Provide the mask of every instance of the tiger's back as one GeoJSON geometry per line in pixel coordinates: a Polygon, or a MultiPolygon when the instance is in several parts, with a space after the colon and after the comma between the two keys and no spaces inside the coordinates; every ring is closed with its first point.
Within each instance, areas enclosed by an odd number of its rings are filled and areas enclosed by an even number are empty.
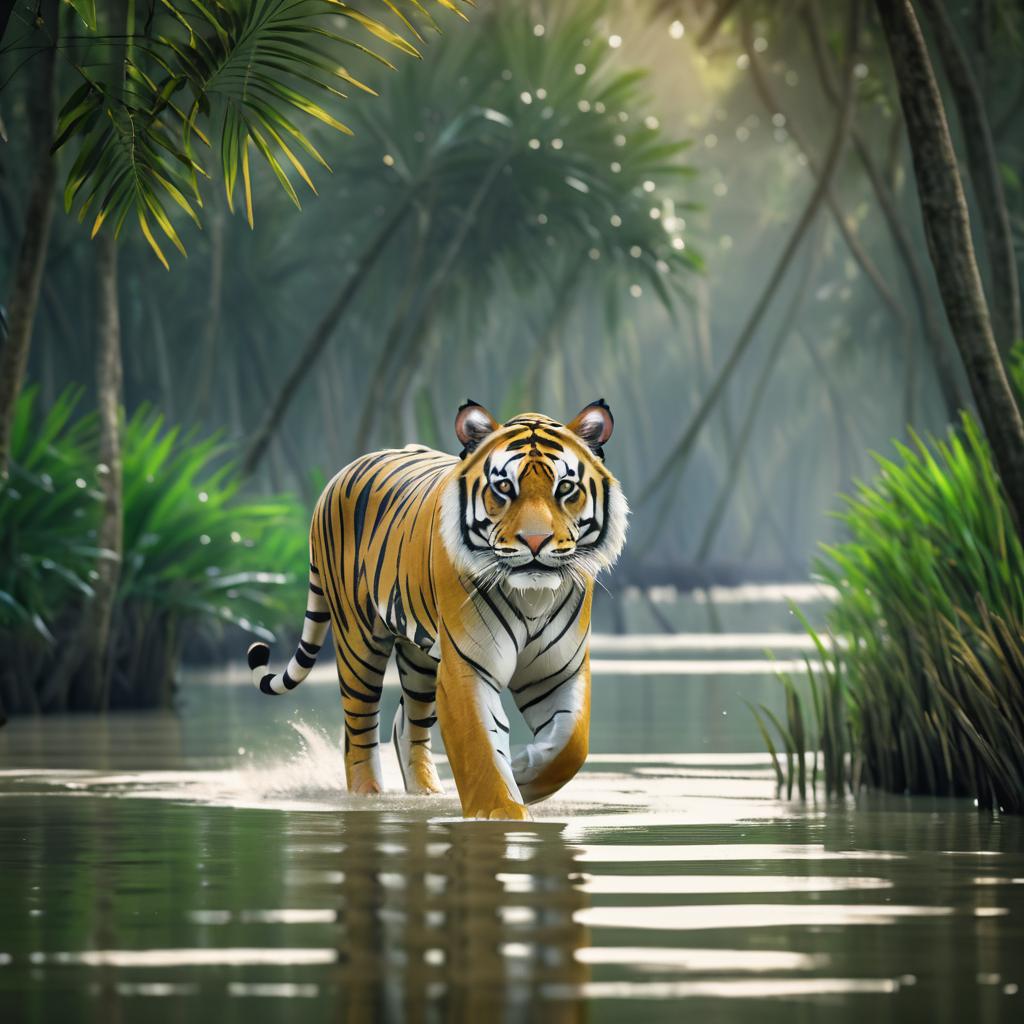
{"type": "Polygon", "coordinates": [[[386,450],[361,457],[339,472],[326,486],[314,510],[310,532],[312,562],[318,569],[336,634],[346,634],[357,623],[363,631],[378,632],[381,622],[394,638],[403,638],[428,651],[437,639],[437,601],[432,582],[431,561],[439,533],[438,520],[442,490],[457,458],[419,445],[386,450]]]}

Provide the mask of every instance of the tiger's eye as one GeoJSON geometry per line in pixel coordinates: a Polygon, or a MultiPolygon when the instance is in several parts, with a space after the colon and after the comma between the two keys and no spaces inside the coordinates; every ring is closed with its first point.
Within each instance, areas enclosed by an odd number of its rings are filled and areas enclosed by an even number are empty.
{"type": "Polygon", "coordinates": [[[507,495],[511,493],[513,489],[511,481],[507,479],[503,479],[496,482],[494,485],[495,490],[502,495],[507,495]]]}
{"type": "Polygon", "coordinates": [[[565,498],[571,495],[576,490],[577,486],[573,481],[567,480],[561,481],[556,489],[556,497],[561,498],[565,498]]]}

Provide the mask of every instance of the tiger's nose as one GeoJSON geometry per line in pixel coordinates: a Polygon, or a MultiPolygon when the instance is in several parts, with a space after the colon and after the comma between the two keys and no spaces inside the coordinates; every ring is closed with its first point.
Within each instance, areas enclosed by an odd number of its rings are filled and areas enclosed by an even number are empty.
{"type": "Polygon", "coordinates": [[[519,534],[518,538],[528,546],[535,557],[543,546],[553,535],[553,533],[540,533],[538,534],[519,534]]]}

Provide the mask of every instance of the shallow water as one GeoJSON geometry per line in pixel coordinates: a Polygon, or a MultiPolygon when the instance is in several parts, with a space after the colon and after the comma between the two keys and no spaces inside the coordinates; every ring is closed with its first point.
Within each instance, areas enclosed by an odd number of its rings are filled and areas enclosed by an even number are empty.
{"type": "MultiPolygon", "coordinates": [[[[777,684],[763,674],[669,674],[640,668],[628,676],[601,673],[594,679],[594,752],[584,772],[529,823],[462,822],[454,795],[434,799],[405,797],[389,750],[383,758],[392,792],[378,799],[352,798],[342,789],[336,688],[310,681],[288,698],[264,699],[236,674],[192,680],[183,688],[180,713],[17,720],[0,732],[0,1012],[5,1020],[283,1020],[524,1022],[699,1019],[717,1021],[986,1021],[1023,1020],[1024,1016],[1024,821],[980,814],[964,802],[873,796],[831,805],[780,801],[743,700],[777,700],[777,684]]],[[[739,660],[762,656],[739,643],[731,648],[693,656],[739,660]]],[[[649,653],[656,659],[681,657],[671,650],[649,653]]],[[[386,714],[398,699],[389,688],[386,714]]]]}

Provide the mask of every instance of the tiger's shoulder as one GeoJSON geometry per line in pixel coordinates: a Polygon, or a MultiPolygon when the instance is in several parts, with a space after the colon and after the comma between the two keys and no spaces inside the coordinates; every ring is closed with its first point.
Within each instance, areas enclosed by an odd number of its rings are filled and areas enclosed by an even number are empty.
{"type": "Polygon", "coordinates": [[[456,456],[430,448],[421,444],[410,444],[400,448],[383,449],[359,456],[336,473],[325,487],[321,500],[329,495],[342,502],[365,500],[397,486],[415,486],[428,488],[441,482],[459,460],[456,456]]]}

